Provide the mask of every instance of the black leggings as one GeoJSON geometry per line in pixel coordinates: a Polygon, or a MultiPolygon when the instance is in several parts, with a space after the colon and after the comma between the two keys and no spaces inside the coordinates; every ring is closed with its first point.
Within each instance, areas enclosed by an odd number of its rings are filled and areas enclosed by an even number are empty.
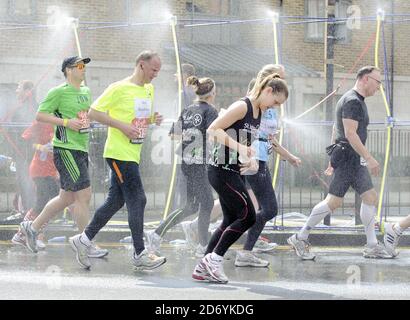
{"type": "Polygon", "coordinates": [[[205,165],[194,164],[190,165],[182,165],[182,170],[187,182],[186,188],[187,192],[187,199],[185,207],[174,211],[165,219],[155,231],[159,235],[163,237],[168,230],[185,219],[187,217],[199,211],[198,220],[198,231],[199,241],[202,246],[206,246],[208,243],[208,231],[210,220],[210,216],[213,206],[213,199],[211,186],[208,181],[206,169],[205,165]]]}
{"type": "Polygon", "coordinates": [[[223,213],[223,222],[213,234],[207,248],[206,253],[214,252],[222,257],[232,244],[236,242],[241,236],[245,232],[255,223],[256,217],[256,213],[249,195],[247,191],[243,177],[238,173],[221,169],[217,167],[209,166],[208,173],[209,181],[214,189],[218,193],[223,213]]]}
{"type": "Polygon", "coordinates": [[[259,168],[257,174],[246,176],[246,179],[253,191],[260,207],[256,216],[256,223],[249,229],[247,239],[243,249],[251,251],[260,235],[266,223],[277,215],[278,211],[277,199],[272,185],[272,181],[270,173],[267,167],[267,163],[263,161],[259,161],[259,168]]]}

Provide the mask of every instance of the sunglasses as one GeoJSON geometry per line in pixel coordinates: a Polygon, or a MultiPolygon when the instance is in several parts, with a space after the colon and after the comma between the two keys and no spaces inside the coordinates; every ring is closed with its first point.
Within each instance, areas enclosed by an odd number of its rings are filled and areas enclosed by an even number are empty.
{"type": "Polygon", "coordinates": [[[85,64],[78,64],[76,65],[70,66],[70,68],[75,68],[75,67],[79,70],[83,70],[85,68],[85,64]]]}
{"type": "Polygon", "coordinates": [[[367,76],[370,78],[374,80],[379,84],[381,85],[382,83],[383,82],[371,76],[367,76]]]}

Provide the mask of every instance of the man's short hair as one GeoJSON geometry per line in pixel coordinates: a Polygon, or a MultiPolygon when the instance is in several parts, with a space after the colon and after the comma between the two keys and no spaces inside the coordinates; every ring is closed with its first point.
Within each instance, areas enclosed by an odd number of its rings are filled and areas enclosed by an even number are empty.
{"type": "Polygon", "coordinates": [[[150,50],[147,50],[143,51],[137,56],[136,61],[136,67],[140,61],[147,61],[151,60],[154,56],[159,56],[158,53],[150,50]]]}
{"type": "Polygon", "coordinates": [[[374,70],[379,71],[381,70],[377,67],[373,66],[364,66],[357,72],[356,79],[362,79],[363,77],[364,76],[373,72],[374,70]]]}
{"type": "Polygon", "coordinates": [[[186,75],[188,76],[186,77],[194,76],[196,72],[195,67],[191,64],[186,63],[181,65],[182,73],[186,75]]]}

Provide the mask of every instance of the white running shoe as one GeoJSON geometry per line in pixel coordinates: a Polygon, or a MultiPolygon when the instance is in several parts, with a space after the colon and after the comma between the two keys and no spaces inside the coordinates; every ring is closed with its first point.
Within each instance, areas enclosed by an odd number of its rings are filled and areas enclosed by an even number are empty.
{"type": "Polygon", "coordinates": [[[151,253],[149,253],[146,249],[137,256],[134,251],[134,253],[132,259],[132,261],[137,270],[152,270],[159,267],[160,266],[166,262],[166,258],[157,256],[155,254],[151,253]]]}
{"type": "Polygon", "coordinates": [[[207,247],[205,246],[200,245],[202,244],[198,244],[198,246],[196,248],[195,253],[195,257],[199,258],[203,258],[206,252],[207,247]]]}
{"type": "Polygon", "coordinates": [[[288,238],[287,240],[288,244],[293,248],[298,256],[303,260],[314,260],[316,256],[312,253],[310,253],[310,244],[306,241],[297,239],[297,235],[295,234],[288,238]]]}
{"type": "Polygon", "coordinates": [[[88,247],[88,257],[91,258],[102,258],[108,255],[108,250],[104,249],[102,249],[99,247],[93,242],[92,242],[91,246],[88,247]]]}
{"type": "Polygon", "coordinates": [[[384,238],[384,244],[386,251],[394,257],[396,257],[399,253],[395,250],[398,245],[401,234],[399,234],[394,230],[393,225],[394,224],[389,223],[385,223],[384,227],[385,231],[384,238]]]}
{"type": "Polygon", "coordinates": [[[69,242],[73,250],[76,254],[76,258],[81,267],[88,269],[92,266],[91,265],[88,255],[89,249],[89,245],[86,245],[81,239],[81,234],[79,234],[69,238],[69,242]]]}
{"type": "Polygon", "coordinates": [[[276,243],[272,243],[262,240],[257,240],[254,246],[252,251],[256,253],[261,253],[273,251],[274,249],[278,247],[278,244],[276,243]]]}
{"type": "Polygon", "coordinates": [[[387,252],[386,248],[382,244],[378,243],[377,245],[373,247],[368,247],[370,246],[366,245],[363,251],[363,257],[366,258],[371,258],[378,259],[376,258],[383,259],[390,259],[395,257],[393,256],[387,252]]]}
{"type": "Polygon", "coordinates": [[[201,262],[206,270],[209,274],[211,277],[211,281],[225,284],[226,283],[228,282],[228,279],[225,274],[223,268],[223,263],[221,262],[214,261],[211,257],[211,253],[209,253],[203,258],[202,258],[201,262]]]}
{"type": "Polygon", "coordinates": [[[237,251],[237,256],[235,260],[235,266],[240,267],[268,267],[270,263],[267,261],[259,258],[249,251],[237,251]]]}
{"type": "Polygon", "coordinates": [[[192,250],[195,250],[198,244],[198,238],[197,229],[196,231],[194,227],[193,229],[192,222],[190,221],[185,221],[181,223],[181,226],[184,233],[187,244],[192,250]]]}
{"type": "Polygon", "coordinates": [[[144,234],[146,242],[146,247],[147,249],[150,253],[159,254],[160,251],[159,251],[162,240],[162,238],[153,230],[149,230],[151,231],[144,231],[144,234]]]}
{"type": "Polygon", "coordinates": [[[213,281],[212,277],[208,272],[201,261],[195,266],[194,270],[192,274],[192,278],[199,281],[206,281],[211,282],[213,281]]]}

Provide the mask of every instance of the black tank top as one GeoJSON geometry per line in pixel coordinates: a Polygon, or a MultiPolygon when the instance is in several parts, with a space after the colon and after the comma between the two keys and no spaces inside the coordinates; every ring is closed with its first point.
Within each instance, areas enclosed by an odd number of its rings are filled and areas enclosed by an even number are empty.
{"type": "MultiPolygon", "coordinates": [[[[247,102],[247,111],[243,119],[238,120],[229,127],[225,129],[226,133],[234,140],[246,146],[251,146],[252,142],[258,138],[258,130],[260,125],[262,112],[260,110],[257,120],[253,116],[253,108],[248,96],[239,100],[247,102]]],[[[229,148],[229,147],[219,143],[215,143],[212,152],[210,164],[225,170],[233,171],[239,174],[239,167],[240,161],[238,160],[239,154],[234,150],[229,148]]]]}

